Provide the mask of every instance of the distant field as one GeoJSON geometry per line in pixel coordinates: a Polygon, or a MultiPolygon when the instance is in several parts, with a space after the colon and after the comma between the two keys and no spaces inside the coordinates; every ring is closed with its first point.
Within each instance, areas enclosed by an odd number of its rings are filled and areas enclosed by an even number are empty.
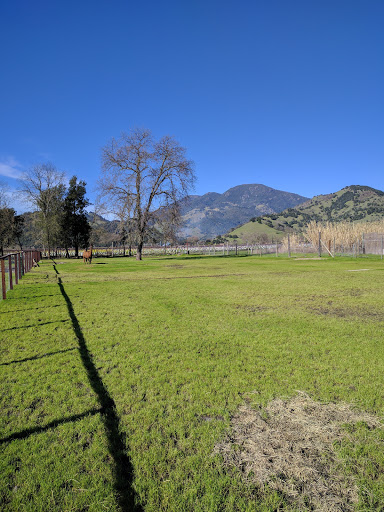
{"type": "MultiPolygon", "coordinates": [[[[238,411],[257,411],[263,421],[274,415],[274,399],[307,396],[317,403],[346,403],[380,421],[384,412],[384,264],[379,258],[304,260],[268,257],[181,257],[145,258],[141,263],[130,259],[95,259],[92,265],[85,266],[82,261],[45,262],[28,274],[0,305],[1,375],[1,511],[115,511],[119,510],[172,511],[281,511],[314,510],[303,483],[292,481],[292,486],[303,494],[298,501],[275,488],[273,479],[260,484],[241,461],[244,447],[231,430],[238,411]],[[220,443],[233,454],[224,458],[220,443]]],[[[357,500],[343,510],[384,511],[384,432],[375,422],[363,419],[352,425],[350,419],[341,427],[344,433],[331,447],[336,452],[337,477],[357,486],[357,500]]],[[[330,455],[320,455],[325,468],[330,455]]]]}

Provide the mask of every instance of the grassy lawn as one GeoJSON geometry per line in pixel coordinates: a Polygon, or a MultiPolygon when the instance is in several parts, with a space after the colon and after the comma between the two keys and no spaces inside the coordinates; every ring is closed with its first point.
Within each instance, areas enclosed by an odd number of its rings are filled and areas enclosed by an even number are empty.
{"type": "MultiPolygon", "coordinates": [[[[231,418],[244,403],[258,409],[277,397],[292,397],[302,390],[318,402],[347,402],[382,419],[384,411],[384,263],[378,259],[300,260],[258,256],[250,257],[192,257],[148,258],[141,262],[127,259],[95,259],[90,267],[79,261],[42,262],[40,267],[27,274],[0,305],[1,375],[1,481],[0,508],[4,511],[113,511],[117,510],[174,511],[251,511],[298,510],[284,495],[252,481],[238,467],[225,465],[214,447],[229,431],[231,418]]],[[[384,510],[384,431],[362,424],[344,427],[348,436],[337,446],[342,470],[355,478],[360,492],[356,511],[384,510]]]]}

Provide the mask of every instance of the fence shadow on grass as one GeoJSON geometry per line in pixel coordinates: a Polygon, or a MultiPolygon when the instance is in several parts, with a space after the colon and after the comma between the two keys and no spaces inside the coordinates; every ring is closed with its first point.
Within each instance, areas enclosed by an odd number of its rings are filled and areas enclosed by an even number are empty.
{"type": "Polygon", "coordinates": [[[7,437],[0,439],[0,445],[6,443],[17,440],[25,439],[34,434],[43,433],[49,430],[57,427],[64,424],[80,420],[89,416],[91,416],[101,413],[100,409],[91,409],[82,413],[65,418],[56,419],[43,426],[38,426],[23,430],[12,434],[7,437]]]}
{"type": "Polygon", "coordinates": [[[5,366],[13,364],[21,363],[29,361],[32,361],[59,354],[79,349],[76,347],[72,347],[74,348],[70,348],[53,352],[46,353],[42,355],[37,355],[22,359],[9,361],[8,362],[0,363],[0,366],[5,366]]]}
{"type": "Polygon", "coordinates": [[[59,295],[57,294],[44,294],[42,295],[38,295],[16,296],[11,296],[8,298],[7,296],[7,301],[14,301],[22,299],[28,299],[28,300],[37,298],[54,297],[54,296],[56,297],[59,295]]]}
{"type": "Polygon", "coordinates": [[[68,319],[62,319],[64,320],[60,320],[44,322],[38,324],[34,324],[22,326],[16,326],[9,328],[2,329],[1,328],[0,333],[3,332],[30,328],[39,327],[51,324],[59,323],[63,323],[68,322],[68,319]]]}
{"type": "Polygon", "coordinates": [[[109,451],[114,461],[114,487],[116,492],[119,505],[122,510],[128,512],[134,511],[138,512],[142,510],[140,506],[135,505],[135,495],[132,487],[133,477],[133,468],[130,460],[126,453],[127,448],[119,428],[120,420],[117,413],[115,404],[104,384],[96,368],[92,355],[88,349],[81,328],[74,311],[72,303],[64,288],[62,281],[55,265],[54,267],[57,277],[58,285],[62,295],[66,302],[68,311],[79,346],[79,353],[90,384],[97,396],[101,407],[101,416],[106,432],[109,451]]]}
{"type": "Polygon", "coordinates": [[[0,311],[0,315],[11,314],[22,312],[30,311],[41,310],[41,309],[46,310],[47,308],[51,308],[62,307],[62,304],[58,304],[54,305],[50,305],[32,308],[28,307],[28,308],[21,309],[0,311]]]}

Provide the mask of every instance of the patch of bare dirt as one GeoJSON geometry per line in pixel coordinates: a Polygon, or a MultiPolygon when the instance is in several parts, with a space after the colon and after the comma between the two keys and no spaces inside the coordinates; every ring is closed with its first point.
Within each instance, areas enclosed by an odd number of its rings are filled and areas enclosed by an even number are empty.
{"type": "Polygon", "coordinates": [[[345,295],[353,296],[358,297],[362,296],[363,295],[363,291],[360,289],[349,289],[351,290],[346,290],[345,295]]]}
{"type": "Polygon", "coordinates": [[[342,471],[341,464],[333,447],[335,442],[347,434],[341,428],[343,424],[364,421],[373,429],[381,424],[374,416],[355,411],[348,404],[323,404],[314,401],[304,393],[300,393],[289,400],[278,399],[271,401],[265,409],[256,410],[247,405],[240,407],[236,415],[232,418],[231,431],[224,440],[215,447],[215,452],[223,455],[225,464],[238,467],[246,477],[261,485],[265,484],[283,494],[289,502],[300,510],[311,510],[319,512],[351,512],[358,500],[358,490],[354,479],[342,471]]]}
{"type": "Polygon", "coordinates": [[[379,321],[384,321],[384,316],[382,312],[378,311],[360,308],[344,308],[340,307],[332,306],[332,302],[329,302],[327,306],[321,306],[317,307],[307,308],[310,312],[320,315],[343,318],[350,318],[369,319],[379,321]]]}
{"type": "Polygon", "coordinates": [[[236,304],[235,306],[234,304],[234,308],[241,311],[245,311],[249,313],[256,313],[254,314],[261,312],[266,311],[271,308],[268,308],[263,306],[253,305],[240,304],[236,304]]]}

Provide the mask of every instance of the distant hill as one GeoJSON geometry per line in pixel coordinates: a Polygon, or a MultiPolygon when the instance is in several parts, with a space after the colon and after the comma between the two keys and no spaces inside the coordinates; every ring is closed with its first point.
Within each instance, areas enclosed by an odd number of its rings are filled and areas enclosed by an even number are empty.
{"type": "Polygon", "coordinates": [[[337,192],[325,195],[318,195],[294,208],[287,208],[279,214],[271,214],[259,216],[251,222],[246,223],[235,230],[230,234],[241,237],[242,233],[260,232],[264,227],[282,232],[287,231],[300,231],[312,220],[320,222],[357,221],[372,221],[384,219],[384,192],[367,186],[352,185],[344,188],[337,192]]]}
{"type": "Polygon", "coordinates": [[[281,212],[287,208],[293,208],[309,199],[297,194],[277,190],[260,184],[245,184],[231,188],[222,194],[211,192],[201,196],[197,195],[190,196],[182,203],[183,226],[179,233],[183,236],[196,236],[200,238],[213,238],[220,234],[224,234],[232,228],[243,224],[253,217],[281,212]]]}
{"type": "MultiPolygon", "coordinates": [[[[110,245],[112,241],[116,241],[119,237],[115,234],[118,233],[118,220],[110,221],[97,214],[92,213],[88,213],[87,216],[89,222],[93,228],[93,235],[94,243],[100,246],[110,245]]],[[[38,229],[36,229],[37,212],[27,212],[23,214],[25,220],[23,232],[21,239],[23,247],[41,247],[41,242],[38,229]]]]}

